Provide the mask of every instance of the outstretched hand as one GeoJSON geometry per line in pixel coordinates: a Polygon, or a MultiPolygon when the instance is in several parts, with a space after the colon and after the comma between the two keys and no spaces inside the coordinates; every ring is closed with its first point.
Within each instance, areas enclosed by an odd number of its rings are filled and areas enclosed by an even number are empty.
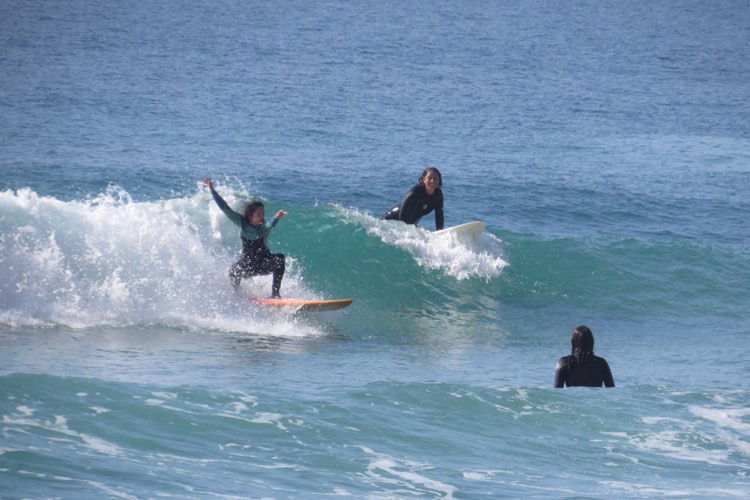
{"type": "Polygon", "coordinates": [[[280,210],[276,213],[275,217],[276,219],[280,219],[289,214],[284,210],[280,210]]]}
{"type": "Polygon", "coordinates": [[[210,178],[206,177],[207,178],[204,178],[202,182],[208,187],[210,191],[214,191],[214,189],[212,181],[210,178]]]}

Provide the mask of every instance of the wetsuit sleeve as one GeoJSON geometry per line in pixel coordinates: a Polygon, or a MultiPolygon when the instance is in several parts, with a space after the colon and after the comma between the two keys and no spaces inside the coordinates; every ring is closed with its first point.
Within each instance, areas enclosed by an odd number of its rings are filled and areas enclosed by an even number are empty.
{"type": "Polygon", "coordinates": [[[274,217],[272,218],[266,222],[265,226],[266,230],[265,231],[265,235],[267,235],[277,224],[279,220],[278,218],[274,217]]]}
{"type": "Polygon", "coordinates": [[[444,215],[443,204],[444,206],[442,191],[440,191],[440,196],[439,205],[435,209],[435,220],[436,230],[440,230],[444,228],[444,215]]]}
{"type": "Polygon", "coordinates": [[[242,228],[242,215],[236,212],[231,209],[223,198],[214,190],[212,190],[211,193],[214,200],[224,214],[236,225],[242,228]]]}
{"type": "Polygon", "coordinates": [[[399,218],[400,205],[395,205],[384,214],[381,218],[383,220],[398,220],[399,218]]]}
{"type": "Polygon", "coordinates": [[[554,382],[554,388],[563,388],[567,377],[568,370],[569,358],[566,356],[559,359],[556,368],[554,382]]]}
{"type": "Polygon", "coordinates": [[[605,387],[616,387],[614,382],[612,373],[607,361],[602,358],[603,368],[602,366],[603,372],[603,378],[605,387]]]}

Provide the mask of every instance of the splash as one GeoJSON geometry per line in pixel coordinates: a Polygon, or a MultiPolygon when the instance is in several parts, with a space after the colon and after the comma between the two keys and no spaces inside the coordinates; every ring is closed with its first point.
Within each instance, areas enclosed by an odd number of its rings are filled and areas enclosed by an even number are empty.
{"type": "Polygon", "coordinates": [[[459,280],[474,278],[482,278],[489,280],[500,275],[503,269],[508,266],[501,240],[491,234],[486,232],[475,238],[466,238],[451,234],[436,234],[420,227],[389,221],[381,220],[355,210],[336,207],[351,220],[364,226],[369,234],[378,238],[386,244],[398,247],[410,253],[420,266],[430,269],[438,269],[459,280]]]}
{"type": "MultiPolygon", "coordinates": [[[[93,199],[66,202],[40,195],[28,188],[0,192],[0,323],[13,326],[49,326],[62,325],[74,328],[158,324],[177,328],[220,330],[283,335],[306,335],[319,333],[293,322],[281,321],[251,307],[232,292],[226,275],[229,264],[236,258],[238,243],[237,230],[220,213],[204,189],[192,197],[137,203],[121,188],[112,185],[106,192],[93,199]]],[[[284,286],[291,294],[310,295],[296,271],[294,259],[289,259],[284,286]]],[[[247,281],[245,293],[262,295],[270,292],[270,276],[247,281]]],[[[228,203],[237,201],[228,195],[228,203]]]]}

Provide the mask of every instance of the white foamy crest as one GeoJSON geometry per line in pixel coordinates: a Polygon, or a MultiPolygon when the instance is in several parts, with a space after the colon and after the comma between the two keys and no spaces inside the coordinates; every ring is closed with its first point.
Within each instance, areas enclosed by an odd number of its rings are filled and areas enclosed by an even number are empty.
{"type": "Polygon", "coordinates": [[[110,455],[118,455],[122,452],[119,447],[103,439],[86,433],[75,431],[69,428],[66,417],[59,415],[55,415],[54,420],[33,419],[34,411],[24,407],[17,407],[18,414],[4,415],[2,418],[3,425],[18,428],[41,428],[52,432],[58,435],[57,439],[61,441],[68,441],[73,444],[82,446],[99,453],[110,455]]]}
{"type": "Polygon", "coordinates": [[[373,483],[380,483],[387,484],[400,490],[406,495],[436,494],[446,498],[453,498],[456,490],[454,486],[428,477],[428,471],[434,468],[431,465],[408,460],[398,460],[388,455],[376,452],[366,446],[356,446],[366,455],[370,457],[370,462],[367,468],[367,475],[373,483]]]}
{"type": "MultiPolygon", "coordinates": [[[[190,197],[151,202],[134,202],[128,193],[117,187],[112,187],[94,199],[67,202],[39,195],[28,188],[0,193],[0,323],[16,325],[64,325],[77,328],[150,324],[280,335],[319,335],[315,328],[300,329],[287,318],[270,317],[238,298],[231,289],[226,271],[238,253],[240,243],[237,229],[218,210],[205,189],[190,197]]],[[[283,289],[289,293],[309,294],[296,274],[294,259],[288,257],[283,289]]],[[[247,282],[244,290],[262,296],[270,295],[271,276],[262,276],[247,282]]],[[[236,202],[229,194],[226,201],[236,202]]]]}
{"type": "Polygon", "coordinates": [[[447,233],[438,234],[413,225],[409,225],[393,221],[380,220],[353,210],[339,208],[349,218],[358,222],[364,226],[369,234],[377,237],[386,244],[396,246],[405,250],[411,254],[419,265],[429,269],[439,269],[459,280],[477,277],[489,280],[499,275],[508,264],[501,240],[489,233],[485,232],[476,237],[470,237],[447,233]]]}
{"type": "Polygon", "coordinates": [[[655,417],[643,417],[642,422],[655,430],[630,437],[631,444],[637,449],[658,453],[682,460],[712,464],[718,466],[730,463],[730,457],[735,453],[746,455],[750,454],[750,450],[746,441],[750,427],[742,420],[750,414],[749,410],[732,408],[726,409],[710,408],[692,405],[689,409],[691,413],[701,419],[686,419],[655,417]],[[707,422],[714,427],[707,427],[707,422]]]}
{"type": "Polygon", "coordinates": [[[727,447],[745,456],[750,456],[750,443],[747,438],[750,438],[750,424],[746,422],[750,415],[750,409],[744,408],[741,409],[737,408],[723,409],[719,408],[710,408],[699,406],[690,407],[691,413],[714,424],[717,428],[716,435],[727,447]]]}

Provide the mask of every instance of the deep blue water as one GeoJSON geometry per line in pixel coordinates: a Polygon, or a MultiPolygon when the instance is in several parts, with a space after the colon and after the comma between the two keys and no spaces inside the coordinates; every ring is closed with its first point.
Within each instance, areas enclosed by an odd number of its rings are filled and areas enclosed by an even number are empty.
{"type": "MultiPolygon", "coordinates": [[[[750,372],[745,354],[750,338],[750,54],[750,10],[745,2],[322,2],[51,2],[10,0],[0,10],[0,498],[204,497],[281,498],[352,496],[356,498],[637,497],[745,498],[750,492],[750,372]],[[355,299],[340,313],[302,316],[257,310],[230,292],[226,271],[239,251],[239,236],[199,182],[208,175],[234,208],[255,197],[289,213],[274,230],[269,246],[287,255],[286,296],[355,299]],[[434,236],[431,215],[417,228],[377,218],[401,198],[428,164],[442,170],[448,226],[481,219],[489,228],[480,239],[468,242],[434,236]],[[555,361],[569,351],[569,332],[580,323],[593,328],[597,353],[610,361],[617,388],[552,390],[555,361]]],[[[257,278],[244,284],[248,294],[268,295],[271,279],[257,278]]]]}

